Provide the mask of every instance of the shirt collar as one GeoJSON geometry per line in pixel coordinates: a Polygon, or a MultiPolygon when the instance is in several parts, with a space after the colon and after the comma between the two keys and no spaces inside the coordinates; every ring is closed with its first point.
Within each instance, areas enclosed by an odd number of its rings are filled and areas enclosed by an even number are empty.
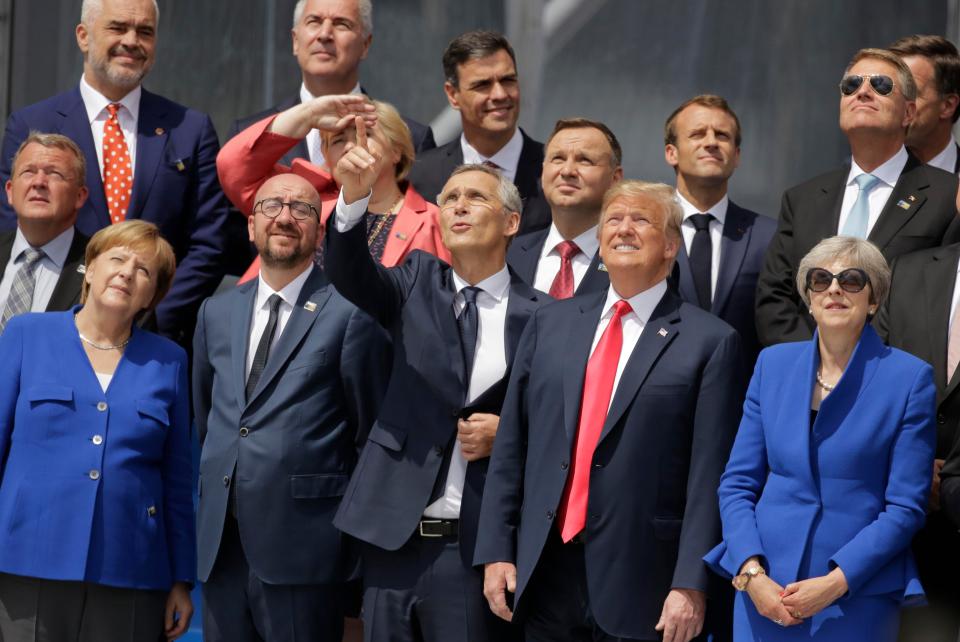
{"type": "MultiPolygon", "coordinates": [[[[300,90],[300,99],[301,103],[307,102],[316,97],[312,95],[306,87],[304,82],[303,84],[302,82],[300,90]]],[[[362,91],[359,81],[355,86],[349,93],[352,95],[362,94],[362,91]]]]}
{"type": "MultiPolygon", "coordinates": [[[[502,269],[473,286],[478,288],[493,298],[499,303],[507,293],[510,283],[510,277],[508,269],[505,264],[502,269]]],[[[457,295],[464,287],[470,287],[470,284],[463,279],[454,271],[452,271],[454,284],[457,295]]]]}
{"type": "Polygon", "coordinates": [[[492,156],[486,157],[481,154],[469,143],[463,134],[461,134],[461,146],[465,164],[481,164],[485,161],[492,162],[502,169],[514,171],[518,164],[523,146],[523,137],[518,127],[509,141],[492,156]]]}
{"type": "MultiPolygon", "coordinates": [[[[667,291],[667,283],[665,278],[653,286],[625,300],[630,304],[632,311],[644,326],[648,322],[654,310],[667,291]]],[[[623,298],[616,292],[611,282],[603,309],[602,319],[611,317],[614,304],[623,298]]]]}
{"type": "Polygon", "coordinates": [[[928,162],[928,165],[942,169],[953,174],[956,167],[957,155],[957,143],[954,137],[952,136],[944,149],[928,162]]]}
{"type": "MultiPolygon", "coordinates": [[[[584,255],[592,259],[599,247],[599,240],[597,234],[597,226],[593,226],[581,234],[571,240],[580,248],[584,255]]],[[[552,222],[544,242],[544,256],[552,253],[558,254],[555,249],[557,245],[565,240],[556,227],[552,222]]]]}
{"type": "MultiPolygon", "coordinates": [[[[869,173],[883,181],[887,186],[894,187],[909,158],[906,148],[902,145],[900,149],[896,154],[869,173]]],[[[852,185],[855,178],[862,174],[867,173],[863,169],[859,167],[855,160],[851,158],[851,166],[846,185],[852,185]]]]}
{"type": "Polygon", "coordinates": [[[304,271],[285,286],[278,291],[273,290],[262,278],[258,278],[258,286],[255,304],[255,310],[258,310],[265,306],[269,298],[274,294],[278,294],[284,302],[293,307],[295,307],[302,289],[314,266],[312,262],[304,271]]]}
{"type": "Polygon", "coordinates": [[[718,202],[706,210],[702,212],[693,205],[677,191],[678,200],[683,210],[683,221],[686,222],[692,215],[703,213],[709,213],[723,226],[729,203],[728,195],[724,195],[718,202]]]}
{"type": "MultiPolygon", "coordinates": [[[[113,102],[104,96],[90,85],[82,75],[79,88],[87,113],[89,122],[93,123],[106,109],[109,104],[113,102]]],[[[120,100],[119,104],[128,111],[134,120],[138,120],[139,107],[142,89],[139,84],[120,100]]]]}
{"type": "MultiPolygon", "coordinates": [[[[70,226],[56,237],[38,249],[42,249],[46,257],[54,263],[61,270],[64,264],[75,234],[74,227],[70,226]]],[[[11,249],[11,258],[18,259],[23,251],[30,247],[21,230],[18,225],[15,236],[15,239],[11,249]]]]}

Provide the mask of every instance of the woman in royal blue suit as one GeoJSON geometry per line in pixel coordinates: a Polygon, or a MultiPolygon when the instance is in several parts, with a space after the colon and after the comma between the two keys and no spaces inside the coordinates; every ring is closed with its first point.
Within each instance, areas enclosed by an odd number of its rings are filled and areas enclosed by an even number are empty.
{"type": "Polygon", "coordinates": [[[186,354],[172,342],[137,328],[133,321],[156,305],[168,289],[176,266],[173,251],[152,223],[130,220],[99,231],[88,243],[82,305],[66,312],[21,315],[10,320],[0,340],[0,490],[0,638],[7,642],[33,641],[134,642],[178,637],[186,630],[192,611],[189,590],[195,576],[195,539],[193,515],[186,354]]]}
{"type": "Polygon", "coordinates": [[[900,605],[923,595],[908,544],[924,521],[935,442],[935,393],[931,366],[903,352],[884,346],[868,322],[888,294],[891,273],[879,251],[869,242],[849,237],[835,237],[818,243],[800,263],[796,284],[818,326],[812,341],[776,345],[761,352],[747,395],[742,422],[719,490],[724,541],[705,558],[715,570],[730,577],[739,591],[734,614],[735,640],[892,641],[896,640],[900,605]]]}

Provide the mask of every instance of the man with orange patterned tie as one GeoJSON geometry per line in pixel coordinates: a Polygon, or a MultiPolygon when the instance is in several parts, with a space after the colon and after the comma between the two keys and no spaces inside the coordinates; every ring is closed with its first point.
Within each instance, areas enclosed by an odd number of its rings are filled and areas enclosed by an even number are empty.
{"type": "Polygon", "coordinates": [[[737,427],[744,384],[740,340],[733,328],[698,307],[682,301],[666,284],[681,242],[682,210],[671,186],[624,180],[605,193],[600,221],[600,254],[609,274],[611,288],[541,308],[532,316],[518,346],[487,477],[474,562],[485,565],[485,594],[493,612],[507,620],[517,616],[530,640],[657,640],[686,642],[700,635],[706,606],[707,571],[699,558],[721,537],[716,490],[737,427]]]}
{"type": "MultiPolygon", "coordinates": [[[[0,154],[0,181],[9,179],[11,156],[32,130],[63,134],[78,144],[88,162],[85,180],[90,196],[77,215],[76,228],[89,237],[102,228],[132,217],[156,224],[176,252],[177,270],[170,292],[156,308],[156,325],[163,334],[187,346],[200,302],[213,292],[223,275],[224,228],[228,212],[217,178],[215,163],[219,145],[210,117],[145,90],[141,84],[153,65],[156,50],[159,13],[155,0],[83,0],[76,38],[84,59],[83,74],[77,87],[14,112],[8,120],[0,154]]],[[[0,228],[9,229],[16,225],[15,214],[4,196],[0,195],[0,228]]]]}
{"type": "Polygon", "coordinates": [[[609,281],[600,261],[598,251],[597,224],[604,193],[623,177],[621,147],[613,132],[603,123],[582,118],[559,119],[546,145],[541,180],[544,197],[551,211],[552,224],[547,228],[518,236],[510,246],[507,257],[508,264],[526,282],[557,299],[565,299],[577,294],[607,289],[609,281]]]}

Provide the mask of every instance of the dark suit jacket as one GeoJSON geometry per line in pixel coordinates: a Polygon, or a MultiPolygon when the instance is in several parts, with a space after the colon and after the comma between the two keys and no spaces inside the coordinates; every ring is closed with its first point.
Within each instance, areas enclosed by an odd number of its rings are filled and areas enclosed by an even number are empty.
{"type": "MultiPolygon", "coordinates": [[[[156,310],[158,327],[163,334],[183,344],[188,344],[194,328],[196,312],[202,300],[213,292],[223,275],[224,225],[229,211],[217,178],[215,161],[219,146],[215,130],[209,116],[144,90],[140,102],[134,181],[128,218],[138,218],[155,223],[176,252],[177,272],[171,289],[156,310]]],[[[0,154],[0,180],[6,181],[10,176],[12,156],[30,131],[54,132],[68,136],[77,143],[87,159],[86,181],[90,194],[77,219],[76,228],[89,237],[110,223],[93,137],[79,88],[74,89],[26,107],[12,114],[8,120],[0,154]]],[[[0,195],[0,224],[7,229],[15,228],[16,216],[4,197],[0,195]]]]}
{"type": "Polygon", "coordinates": [[[352,569],[345,538],[330,523],[356,461],[357,445],[372,424],[386,381],[389,350],[385,333],[365,314],[339,296],[319,269],[314,268],[250,398],[245,395],[246,361],[251,321],[258,283],[256,279],[206,301],[201,308],[194,340],[193,403],[202,446],[198,519],[199,578],[207,581],[219,551],[231,484],[235,484],[238,526],[246,560],[257,577],[270,584],[312,584],[342,581],[352,569]]]}
{"type": "MultiPolygon", "coordinates": [[[[716,490],[737,426],[744,386],[740,338],[730,326],[706,312],[682,301],[669,289],[654,311],[628,361],[613,398],[595,451],[591,473],[585,550],[586,574],[591,609],[601,630],[611,636],[658,640],[654,629],[670,588],[707,589],[708,576],[701,558],[721,538],[716,490]]],[[[556,517],[567,478],[577,430],[586,365],[607,292],[597,292],[552,304],[533,314],[518,348],[491,461],[482,506],[475,564],[508,561],[517,564],[516,606],[522,618],[524,592],[538,563],[550,530],[558,528],[556,517]]]]}
{"type": "MultiPolygon", "coordinates": [[[[543,196],[539,181],[542,171],[544,156],[544,145],[532,139],[521,129],[523,144],[514,181],[523,201],[523,210],[518,234],[520,235],[549,226],[552,221],[550,209],[543,196]]],[[[440,147],[418,156],[410,173],[409,179],[417,191],[429,201],[434,202],[454,169],[463,163],[463,154],[459,136],[452,141],[440,147]]]]}
{"type": "MultiPolygon", "coordinates": [[[[532,287],[534,282],[539,261],[549,231],[549,227],[531,232],[515,238],[508,249],[507,262],[513,270],[521,279],[532,287]]],[[[592,258],[591,262],[580,283],[575,290],[575,295],[602,290],[606,291],[609,286],[609,277],[603,265],[598,252],[592,258]]]]}
{"type": "MultiPolygon", "coordinates": [[[[45,311],[62,311],[67,310],[79,303],[84,276],[84,274],[77,269],[84,265],[86,244],[90,239],[76,230],[56,285],[47,306],[45,311]]],[[[0,232],[0,280],[4,275],[5,266],[9,260],[16,234],[16,230],[0,232]]]]}
{"type": "MultiPolygon", "coordinates": [[[[754,306],[757,282],[767,249],[776,229],[776,222],[772,219],[742,208],[730,200],[722,232],[719,273],[715,293],[710,311],[734,327],[740,334],[748,366],[752,368],[761,347],[757,337],[754,312],[754,306]]],[[[671,281],[677,288],[682,299],[697,306],[698,301],[685,244],[681,244],[671,281]]]]}
{"type": "MultiPolygon", "coordinates": [[[[769,247],[758,283],[756,302],[756,322],[758,337],[762,345],[809,339],[813,335],[814,323],[796,289],[795,277],[801,258],[822,239],[836,235],[847,175],[850,168],[844,167],[787,190],[784,194],[777,231],[769,247]]],[[[868,237],[881,251],[888,261],[906,253],[950,243],[960,239],[956,205],[958,182],[957,176],[923,164],[911,155],[881,214],[868,237]]]]}
{"type": "MultiPolygon", "coordinates": [[[[394,361],[389,387],[334,523],[344,532],[386,550],[398,550],[414,532],[454,446],[458,417],[463,416],[466,387],[460,337],[453,306],[455,294],[451,267],[431,255],[416,250],[397,268],[385,268],[376,264],[366,249],[365,225],[359,224],[345,234],[338,232],[335,225],[329,226],[324,260],[332,281],[343,295],[376,318],[393,336],[394,361]]],[[[471,566],[480,502],[488,459],[469,462],[460,514],[460,551],[465,565],[471,566]]],[[[505,332],[508,370],[523,328],[535,309],[551,299],[511,275],[505,332]]],[[[483,410],[498,415],[503,392],[493,391],[483,410]]]]}

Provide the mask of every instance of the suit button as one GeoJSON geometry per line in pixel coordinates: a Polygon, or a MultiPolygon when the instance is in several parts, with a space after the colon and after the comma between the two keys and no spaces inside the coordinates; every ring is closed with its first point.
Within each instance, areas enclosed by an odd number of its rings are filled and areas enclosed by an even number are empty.
{"type": "Polygon", "coordinates": [[[946,423],[946,419],[944,415],[942,413],[937,415],[937,421],[939,425],[943,425],[946,423]]]}
{"type": "Polygon", "coordinates": [[[156,507],[154,506],[149,506],[147,510],[147,514],[152,517],[156,515],[157,511],[156,507]]]}
{"type": "Polygon", "coordinates": [[[546,515],[547,519],[550,520],[554,519],[555,514],[553,510],[547,510],[546,515]]]}
{"type": "Polygon", "coordinates": [[[434,451],[435,455],[439,457],[443,457],[443,448],[440,446],[435,446],[434,451]]]}
{"type": "Polygon", "coordinates": [[[95,481],[99,479],[100,475],[99,471],[95,469],[89,471],[88,475],[90,479],[95,481]]]}
{"type": "Polygon", "coordinates": [[[106,402],[102,401],[96,405],[98,411],[105,411],[108,407],[106,402]]]}
{"type": "Polygon", "coordinates": [[[568,466],[568,462],[564,461],[560,464],[561,471],[562,470],[567,470],[568,466]]]}
{"type": "Polygon", "coordinates": [[[230,477],[228,476],[224,476],[223,479],[223,485],[226,487],[228,487],[230,483],[230,477]]]}
{"type": "Polygon", "coordinates": [[[246,427],[241,427],[239,431],[240,437],[246,437],[249,433],[249,429],[246,427]]]}
{"type": "Polygon", "coordinates": [[[103,442],[103,437],[100,435],[94,435],[92,438],[92,443],[95,445],[101,445],[103,442]]]}

